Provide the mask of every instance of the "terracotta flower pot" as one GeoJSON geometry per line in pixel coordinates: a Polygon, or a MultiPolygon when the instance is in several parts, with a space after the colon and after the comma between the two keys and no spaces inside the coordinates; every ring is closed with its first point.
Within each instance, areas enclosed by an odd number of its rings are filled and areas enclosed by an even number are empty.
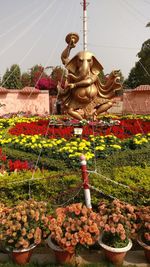
{"type": "Polygon", "coordinates": [[[148,263],[149,262],[150,264],[150,246],[144,243],[141,238],[141,234],[139,237],[138,235],[137,241],[142,247],[144,249],[145,257],[148,263]]]}
{"type": "Polygon", "coordinates": [[[48,237],[47,242],[48,246],[52,249],[53,249],[55,255],[55,259],[57,263],[62,264],[73,264],[74,262],[75,257],[75,253],[70,253],[67,251],[66,251],[55,244],[53,243],[50,237],[48,237]]]}
{"type": "Polygon", "coordinates": [[[112,263],[116,266],[122,266],[125,256],[128,250],[130,250],[132,246],[132,242],[129,238],[129,242],[127,246],[122,248],[117,248],[111,247],[107,245],[102,242],[102,237],[100,237],[99,241],[98,241],[100,245],[103,249],[105,257],[108,261],[112,263]]]}
{"type": "Polygon", "coordinates": [[[70,253],[67,251],[54,251],[55,255],[56,262],[60,264],[72,264],[74,261],[74,257],[75,257],[74,253],[70,253]]]}
{"type": "Polygon", "coordinates": [[[36,246],[36,244],[34,244],[29,247],[30,248],[24,249],[13,249],[12,254],[11,252],[11,257],[13,261],[14,262],[20,265],[23,265],[29,262],[32,254],[33,252],[33,250],[36,246]]]}

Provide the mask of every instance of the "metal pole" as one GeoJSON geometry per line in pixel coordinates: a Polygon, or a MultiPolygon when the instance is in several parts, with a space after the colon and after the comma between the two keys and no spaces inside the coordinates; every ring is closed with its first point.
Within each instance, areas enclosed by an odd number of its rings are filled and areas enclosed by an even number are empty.
{"type": "Polygon", "coordinates": [[[87,5],[86,0],[83,0],[83,50],[86,51],[87,51],[87,5]]]}
{"type": "Polygon", "coordinates": [[[86,159],[84,155],[81,155],[80,158],[81,165],[82,177],[83,182],[84,194],[86,207],[91,208],[92,208],[91,199],[91,197],[89,185],[88,175],[86,163],[86,159]]]}

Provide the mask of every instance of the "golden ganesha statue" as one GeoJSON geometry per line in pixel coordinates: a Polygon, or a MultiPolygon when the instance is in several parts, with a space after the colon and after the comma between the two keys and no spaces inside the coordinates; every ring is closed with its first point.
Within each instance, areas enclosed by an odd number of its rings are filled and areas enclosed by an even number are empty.
{"type": "Polygon", "coordinates": [[[96,120],[97,116],[101,113],[107,111],[114,104],[111,100],[115,95],[116,90],[121,89],[121,85],[120,80],[119,71],[112,71],[107,79],[106,83],[104,84],[100,81],[99,74],[103,68],[102,66],[91,52],[85,51],[78,52],[70,61],[69,56],[71,49],[75,47],[79,39],[78,34],[74,33],[69,33],[66,37],[67,46],[61,55],[62,62],[67,70],[68,71],[66,83],[64,88],[61,88],[60,82],[58,85],[58,99],[61,100],[64,110],[68,114],[72,117],[79,120],[86,119],[92,119],[96,120]]]}

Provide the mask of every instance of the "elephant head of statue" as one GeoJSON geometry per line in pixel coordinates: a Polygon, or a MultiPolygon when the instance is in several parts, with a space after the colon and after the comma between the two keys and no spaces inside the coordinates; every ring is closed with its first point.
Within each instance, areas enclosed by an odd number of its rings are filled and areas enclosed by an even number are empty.
{"type": "Polygon", "coordinates": [[[66,68],[68,71],[70,73],[76,76],[80,80],[81,78],[81,80],[85,78],[90,75],[98,75],[101,70],[102,72],[103,67],[102,66],[92,53],[87,51],[82,51],[77,54],[70,60],[66,66],[66,68]]]}

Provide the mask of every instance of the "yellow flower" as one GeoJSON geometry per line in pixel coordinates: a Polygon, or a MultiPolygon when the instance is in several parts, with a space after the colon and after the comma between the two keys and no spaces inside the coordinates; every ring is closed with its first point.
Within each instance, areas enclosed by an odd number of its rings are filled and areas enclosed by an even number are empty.
{"type": "Polygon", "coordinates": [[[102,146],[98,146],[94,149],[98,151],[99,150],[101,151],[105,150],[105,146],[103,144],[102,146]]]}
{"type": "Polygon", "coordinates": [[[116,144],[114,144],[112,145],[109,146],[115,149],[121,149],[121,146],[116,144]]]}

